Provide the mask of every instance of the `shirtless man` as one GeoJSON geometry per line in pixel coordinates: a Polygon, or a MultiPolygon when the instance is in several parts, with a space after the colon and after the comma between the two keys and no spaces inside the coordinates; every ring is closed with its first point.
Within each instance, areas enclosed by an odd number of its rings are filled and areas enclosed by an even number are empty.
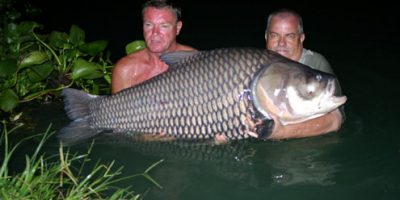
{"type": "Polygon", "coordinates": [[[168,69],[168,65],[161,61],[159,57],[164,53],[183,50],[196,50],[189,46],[177,43],[176,38],[179,34],[182,27],[181,14],[181,9],[166,1],[154,0],[150,0],[145,3],[142,10],[143,26],[143,33],[146,44],[147,47],[141,50],[121,58],[116,64],[112,74],[112,94],[116,93],[122,90],[138,84],[147,80],[164,72],[168,69]]]}

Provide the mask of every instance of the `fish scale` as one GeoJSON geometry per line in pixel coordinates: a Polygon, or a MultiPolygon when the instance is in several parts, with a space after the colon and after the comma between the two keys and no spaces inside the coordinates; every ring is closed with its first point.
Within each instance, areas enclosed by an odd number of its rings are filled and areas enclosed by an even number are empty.
{"type": "Polygon", "coordinates": [[[92,137],[103,131],[122,132],[133,135],[138,133],[151,134],[162,133],[180,139],[194,140],[199,139],[214,139],[217,134],[221,134],[232,140],[252,137],[267,139],[274,124],[269,116],[274,115],[283,125],[297,123],[318,117],[334,110],[346,102],[346,96],[334,96],[340,92],[340,87],[335,76],[311,68],[264,49],[248,48],[222,48],[208,51],[175,52],[164,54],[159,58],[169,65],[168,71],[147,81],[133,87],[125,89],[113,95],[103,96],[94,96],[75,89],[68,88],[63,91],[66,112],[72,122],[60,131],[59,138],[65,142],[73,142],[92,137]]]}
{"type": "MultiPolygon", "coordinates": [[[[157,133],[161,130],[174,137],[185,139],[195,139],[199,138],[210,139],[217,134],[224,134],[233,139],[249,138],[249,135],[245,132],[248,126],[244,120],[250,111],[251,104],[247,98],[240,98],[242,90],[250,85],[251,76],[256,72],[257,67],[248,67],[248,63],[243,61],[263,52],[256,51],[252,52],[242,52],[238,50],[222,49],[222,50],[206,53],[201,52],[185,61],[170,67],[169,71],[143,84],[122,91],[116,95],[93,99],[90,105],[92,126],[97,128],[116,129],[123,131],[146,133],[157,133]],[[110,108],[105,112],[101,112],[105,108],[110,108]],[[234,121],[237,123],[227,123],[227,121],[234,121]],[[218,66],[212,63],[219,63],[218,66]],[[133,114],[128,113],[133,110],[133,114]]],[[[257,64],[254,60],[252,63],[257,64]]]]}

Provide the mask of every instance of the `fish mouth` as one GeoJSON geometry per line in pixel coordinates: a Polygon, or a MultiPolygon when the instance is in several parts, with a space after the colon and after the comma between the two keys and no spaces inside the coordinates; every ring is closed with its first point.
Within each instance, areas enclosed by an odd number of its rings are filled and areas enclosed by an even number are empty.
{"type": "Polygon", "coordinates": [[[333,103],[338,105],[338,106],[342,105],[347,101],[347,97],[345,96],[332,96],[331,100],[333,103]]]}
{"type": "Polygon", "coordinates": [[[328,91],[328,94],[330,97],[331,102],[339,106],[344,104],[347,100],[347,97],[343,95],[336,95],[337,91],[337,86],[336,88],[335,80],[330,80],[328,83],[327,87],[328,91]]]}

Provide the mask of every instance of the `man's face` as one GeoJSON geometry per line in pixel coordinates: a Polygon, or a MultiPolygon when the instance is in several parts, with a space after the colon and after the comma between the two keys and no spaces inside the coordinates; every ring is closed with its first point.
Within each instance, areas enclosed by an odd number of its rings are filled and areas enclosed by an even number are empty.
{"type": "Polygon", "coordinates": [[[284,17],[278,16],[274,16],[271,20],[270,24],[265,36],[266,40],[266,48],[270,50],[274,51],[286,57],[296,61],[300,59],[303,47],[303,42],[305,38],[304,34],[300,34],[298,31],[298,21],[296,17],[290,15],[284,17]]]}
{"type": "Polygon", "coordinates": [[[162,53],[166,52],[176,44],[176,37],[179,33],[182,26],[182,21],[177,22],[177,19],[175,15],[171,10],[167,9],[159,9],[150,7],[145,10],[143,17],[143,28],[144,36],[146,43],[147,47],[151,52],[158,53],[162,53]]]}

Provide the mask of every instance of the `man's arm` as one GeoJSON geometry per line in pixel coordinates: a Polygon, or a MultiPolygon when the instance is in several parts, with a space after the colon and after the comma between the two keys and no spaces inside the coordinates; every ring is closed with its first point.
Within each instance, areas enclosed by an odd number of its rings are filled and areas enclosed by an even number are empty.
{"type": "Polygon", "coordinates": [[[342,123],[342,116],[339,110],[337,109],[323,116],[300,123],[297,124],[283,125],[273,116],[275,125],[273,130],[271,134],[267,139],[281,139],[298,138],[315,136],[324,134],[329,132],[336,131],[339,129],[342,123]]]}

